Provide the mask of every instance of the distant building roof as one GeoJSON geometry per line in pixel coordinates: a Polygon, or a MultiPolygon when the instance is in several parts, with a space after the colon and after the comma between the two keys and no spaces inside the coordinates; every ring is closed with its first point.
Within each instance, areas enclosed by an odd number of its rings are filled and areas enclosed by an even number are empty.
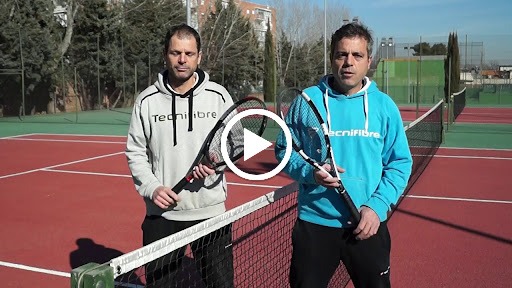
{"type": "Polygon", "coordinates": [[[499,77],[500,75],[500,73],[498,71],[494,70],[482,70],[481,73],[482,77],[483,76],[499,77]]]}

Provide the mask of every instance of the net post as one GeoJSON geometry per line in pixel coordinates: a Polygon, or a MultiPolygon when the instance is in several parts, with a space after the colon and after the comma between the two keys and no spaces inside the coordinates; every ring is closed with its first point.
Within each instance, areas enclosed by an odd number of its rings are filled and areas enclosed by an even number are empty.
{"type": "Polygon", "coordinates": [[[448,112],[449,122],[450,125],[453,124],[454,120],[454,96],[452,93],[449,98],[450,104],[450,108],[448,112]]]}
{"type": "Polygon", "coordinates": [[[95,288],[99,287],[104,288],[114,288],[114,272],[111,266],[94,263],[88,263],[72,270],[71,275],[71,288],[95,288]]]}
{"type": "Polygon", "coordinates": [[[440,120],[441,122],[441,143],[445,143],[445,137],[446,133],[448,130],[448,125],[446,125],[446,130],[444,124],[445,110],[446,108],[444,104],[446,104],[443,102],[441,106],[440,120]]]}
{"type": "MultiPolygon", "coordinates": [[[[446,119],[446,129],[448,132],[450,123],[451,116],[450,118],[451,104],[451,97],[448,90],[448,94],[447,94],[445,99],[446,103],[446,114],[447,112],[446,119]]],[[[444,114],[444,111],[443,112],[444,114]]]]}

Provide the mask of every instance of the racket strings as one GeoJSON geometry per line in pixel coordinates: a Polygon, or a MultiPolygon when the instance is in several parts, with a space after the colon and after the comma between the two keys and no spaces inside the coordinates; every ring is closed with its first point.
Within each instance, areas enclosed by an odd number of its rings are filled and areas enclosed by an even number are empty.
{"type": "Polygon", "coordinates": [[[323,129],[322,124],[311,107],[301,95],[301,91],[292,89],[289,89],[281,94],[279,99],[278,108],[283,119],[287,119],[289,113],[298,113],[296,112],[290,111],[290,106],[300,104],[301,109],[298,115],[290,115],[290,117],[300,117],[301,121],[297,123],[301,126],[296,129],[290,129],[292,140],[307,156],[319,163],[326,163],[328,156],[328,147],[323,129]],[[296,101],[302,101],[299,103],[293,103],[296,101]]]}
{"type": "MultiPolygon", "coordinates": [[[[243,156],[244,148],[244,130],[246,129],[257,135],[261,136],[265,127],[266,121],[266,116],[257,114],[248,116],[236,121],[228,133],[226,147],[227,153],[229,160],[234,162],[243,156]]],[[[220,128],[216,132],[212,139],[208,149],[207,160],[214,165],[217,169],[219,171],[224,169],[226,160],[221,151],[221,137],[228,122],[240,112],[251,109],[266,109],[265,105],[263,102],[256,100],[249,100],[242,103],[228,115],[222,123],[220,128]]]]}

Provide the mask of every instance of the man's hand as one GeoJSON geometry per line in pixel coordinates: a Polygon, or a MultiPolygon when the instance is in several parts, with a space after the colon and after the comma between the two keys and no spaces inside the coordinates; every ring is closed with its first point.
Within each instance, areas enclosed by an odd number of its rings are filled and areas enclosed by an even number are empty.
{"type": "Polygon", "coordinates": [[[366,206],[362,206],[360,211],[361,215],[361,219],[358,225],[354,231],[357,240],[362,240],[367,239],[376,234],[379,228],[380,224],[380,220],[378,216],[375,211],[370,208],[366,206]]]}
{"type": "Polygon", "coordinates": [[[176,204],[180,199],[178,195],[170,188],[168,187],[160,186],[155,189],[155,190],[152,195],[152,201],[159,207],[163,209],[165,209],[169,208],[169,206],[176,204]]]}
{"type": "MultiPolygon", "coordinates": [[[[328,188],[335,188],[340,186],[341,184],[339,180],[337,178],[333,177],[329,174],[322,171],[318,169],[316,169],[314,173],[314,178],[315,180],[318,184],[328,188]]],[[[326,171],[330,171],[331,167],[329,164],[325,164],[322,166],[326,171]]],[[[340,167],[336,167],[339,173],[344,173],[345,171],[346,170],[340,167]]]]}
{"type": "Polygon", "coordinates": [[[201,179],[206,177],[215,173],[215,170],[212,168],[204,164],[198,164],[198,166],[194,167],[193,172],[192,172],[195,179],[201,179]]]}

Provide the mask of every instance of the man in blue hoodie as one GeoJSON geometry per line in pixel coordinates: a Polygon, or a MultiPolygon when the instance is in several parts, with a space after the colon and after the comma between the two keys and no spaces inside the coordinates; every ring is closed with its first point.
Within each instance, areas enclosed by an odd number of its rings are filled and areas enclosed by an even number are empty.
{"type": "MultiPolygon", "coordinates": [[[[298,218],[292,232],[293,250],[290,271],[290,287],[313,288],[326,287],[340,262],[346,266],[355,287],[390,287],[390,254],[391,240],[387,225],[387,217],[392,205],[396,203],[406,187],[412,169],[412,159],[401,117],[398,108],[389,96],[379,91],[375,83],[366,77],[372,58],[373,38],[368,28],[359,23],[350,23],[343,26],[332,35],[330,56],[332,73],[323,77],[318,84],[303,90],[309,95],[329,126],[330,138],[342,184],[360,211],[361,219],[360,223],[351,223],[348,209],[334,188],[340,183],[329,175],[313,168],[294,151],[284,171],[299,183],[298,202],[298,218]]],[[[301,119],[284,119],[293,134],[306,135],[297,131],[308,128],[301,124],[301,119]]],[[[276,143],[276,158],[281,161],[285,153],[286,141],[281,132],[276,143]]],[[[300,111],[295,111],[300,105],[290,107],[289,115],[301,115],[300,111]]],[[[305,146],[309,139],[299,139],[305,146]]],[[[329,164],[324,164],[326,170],[330,169],[329,164]]]]}

